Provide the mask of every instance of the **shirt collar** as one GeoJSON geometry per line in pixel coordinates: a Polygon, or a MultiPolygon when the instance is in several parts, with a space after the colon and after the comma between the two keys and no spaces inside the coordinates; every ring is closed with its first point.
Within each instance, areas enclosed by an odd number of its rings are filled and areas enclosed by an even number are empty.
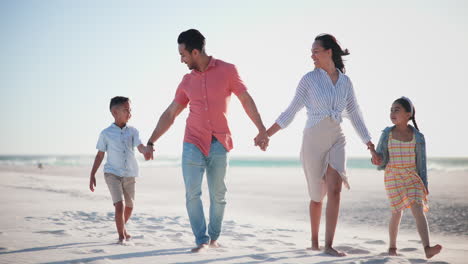
{"type": "Polygon", "coordinates": [[[123,130],[127,129],[127,125],[126,125],[122,128],[121,128],[114,123],[112,123],[111,126],[112,128],[116,128],[120,130],[123,130]]]}
{"type": "Polygon", "coordinates": [[[199,75],[204,73],[210,69],[211,68],[216,66],[216,62],[217,60],[212,56],[210,56],[210,60],[207,67],[204,72],[200,72],[196,70],[192,70],[192,73],[197,74],[199,75]]]}

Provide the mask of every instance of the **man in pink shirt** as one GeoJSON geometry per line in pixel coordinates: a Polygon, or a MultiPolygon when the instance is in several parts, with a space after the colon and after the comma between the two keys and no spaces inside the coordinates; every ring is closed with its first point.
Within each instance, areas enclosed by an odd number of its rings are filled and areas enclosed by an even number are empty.
{"type": "MultiPolygon", "coordinates": [[[[197,246],[191,252],[196,252],[212,247],[219,247],[217,241],[220,234],[226,201],[225,196],[226,191],[225,178],[228,161],[227,153],[233,148],[233,144],[227,120],[227,111],[232,92],[238,97],[247,114],[258,129],[259,133],[253,142],[264,151],[268,144],[268,137],[264,126],[255,104],[239,76],[235,66],[207,55],[205,51],[205,38],[198,30],[190,29],[180,34],[178,38],[178,47],[181,58],[181,62],[187,64],[191,72],[185,75],[178,87],[173,101],[161,116],[148,142],[148,147],[153,147],[154,143],[168,130],[176,118],[188,104],[190,108],[190,113],[187,119],[183,146],[182,163],[182,168],[186,192],[186,205],[193,233],[194,233],[197,246]],[[201,187],[203,175],[205,171],[210,195],[209,223],[207,231],[201,198],[201,187]]],[[[153,158],[153,152],[148,152],[144,155],[147,160],[153,158]]]]}

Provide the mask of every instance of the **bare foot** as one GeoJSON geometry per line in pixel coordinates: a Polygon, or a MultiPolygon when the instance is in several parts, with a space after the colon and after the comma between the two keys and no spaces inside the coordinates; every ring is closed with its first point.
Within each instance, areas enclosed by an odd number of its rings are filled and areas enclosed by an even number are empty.
{"type": "Polygon", "coordinates": [[[125,242],[125,237],[123,236],[119,236],[119,238],[117,244],[123,245],[125,242]]]}
{"type": "Polygon", "coordinates": [[[219,248],[220,246],[220,244],[215,240],[211,240],[213,241],[210,241],[209,247],[212,248],[219,248]]]}
{"type": "Polygon", "coordinates": [[[314,251],[319,251],[321,250],[319,246],[318,241],[317,242],[313,241],[312,242],[312,246],[306,249],[314,251]]]}
{"type": "Polygon", "coordinates": [[[193,253],[198,253],[205,250],[209,248],[208,244],[202,244],[198,245],[196,248],[192,248],[191,251],[193,253]]]}
{"type": "Polygon", "coordinates": [[[442,250],[442,246],[438,244],[436,244],[436,245],[432,247],[428,246],[427,245],[424,249],[426,257],[427,258],[429,259],[438,254],[442,250]]]}
{"type": "Polygon", "coordinates": [[[337,257],[342,257],[347,255],[343,252],[340,252],[331,247],[326,247],[324,251],[324,253],[328,254],[329,255],[337,257]]]}
{"type": "Polygon", "coordinates": [[[125,239],[126,241],[130,241],[132,237],[131,235],[126,232],[128,231],[125,231],[125,239]]]}
{"type": "Polygon", "coordinates": [[[397,256],[397,248],[389,248],[388,251],[388,255],[391,256],[397,256]]]}

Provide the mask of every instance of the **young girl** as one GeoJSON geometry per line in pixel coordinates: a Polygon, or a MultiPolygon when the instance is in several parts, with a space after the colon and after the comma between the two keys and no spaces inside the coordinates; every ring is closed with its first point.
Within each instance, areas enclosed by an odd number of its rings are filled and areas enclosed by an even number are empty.
{"type": "Polygon", "coordinates": [[[374,156],[372,163],[378,166],[379,171],[385,169],[385,187],[390,203],[392,214],[389,226],[390,246],[388,252],[391,256],[397,256],[396,240],[402,213],[405,208],[410,208],[416,221],[417,229],[423,244],[426,257],[430,258],[439,253],[442,248],[440,245],[430,246],[428,225],[424,212],[428,212],[427,199],[428,192],[426,161],[425,140],[423,134],[420,133],[415,119],[415,109],[409,98],[401,97],[393,102],[390,113],[390,118],[394,126],[384,129],[379,141],[376,151],[378,155],[374,156]],[[414,127],[408,124],[409,120],[412,120],[414,127]]]}

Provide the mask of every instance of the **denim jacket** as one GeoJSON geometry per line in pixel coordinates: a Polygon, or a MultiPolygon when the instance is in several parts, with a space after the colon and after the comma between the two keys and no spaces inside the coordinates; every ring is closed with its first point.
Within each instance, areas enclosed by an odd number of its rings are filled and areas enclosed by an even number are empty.
{"type": "MultiPolygon", "coordinates": [[[[426,156],[426,147],[424,135],[412,126],[410,126],[413,130],[415,136],[416,142],[416,148],[415,146],[416,154],[416,165],[419,177],[420,177],[426,188],[428,191],[427,173],[426,156]]],[[[382,164],[377,167],[378,170],[384,170],[389,161],[388,140],[390,132],[395,126],[391,126],[393,127],[388,127],[383,130],[377,146],[376,151],[382,158],[382,164]]]]}

